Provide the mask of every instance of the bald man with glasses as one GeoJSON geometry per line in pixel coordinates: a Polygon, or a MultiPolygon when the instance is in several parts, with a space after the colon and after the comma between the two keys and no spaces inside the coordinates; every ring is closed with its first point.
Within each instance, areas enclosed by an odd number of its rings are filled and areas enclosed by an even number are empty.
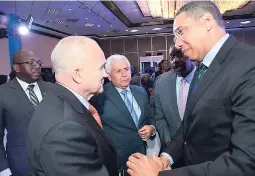
{"type": "Polygon", "coordinates": [[[27,176],[29,172],[26,144],[28,126],[33,113],[37,106],[44,96],[51,88],[53,84],[40,81],[41,68],[43,64],[32,51],[26,50],[21,50],[16,52],[13,58],[13,69],[15,73],[16,77],[12,80],[5,84],[0,86],[0,137],[3,142],[4,136],[4,130],[7,129],[7,138],[6,151],[2,142],[1,141],[0,150],[0,176],[7,176],[11,175],[18,176],[27,176]]]}

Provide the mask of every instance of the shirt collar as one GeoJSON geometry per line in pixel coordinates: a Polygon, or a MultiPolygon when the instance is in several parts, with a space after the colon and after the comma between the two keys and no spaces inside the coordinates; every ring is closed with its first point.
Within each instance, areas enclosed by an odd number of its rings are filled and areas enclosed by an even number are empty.
{"type": "Polygon", "coordinates": [[[206,55],[203,60],[202,63],[208,68],[215,57],[223,45],[229,37],[230,36],[228,33],[224,35],[211,49],[206,55]]]}
{"type": "MultiPolygon", "coordinates": [[[[120,94],[121,94],[122,90],[124,90],[124,89],[119,88],[115,86],[115,87],[120,94]]],[[[129,85],[125,90],[129,90],[127,91],[130,92],[131,92],[129,85]]]]}
{"type": "Polygon", "coordinates": [[[17,77],[16,78],[18,82],[21,86],[24,91],[26,91],[29,85],[34,85],[35,87],[39,87],[37,82],[31,83],[30,84],[21,80],[17,77]]]}
{"type": "Polygon", "coordinates": [[[75,95],[75,98],[76,96],[78,100],[89,110],[89,103],[86,99],[86,98],[81,95],[80,94],[65,86],[61,84],[60,85],[64,87],[70,91],[75,95]]]}

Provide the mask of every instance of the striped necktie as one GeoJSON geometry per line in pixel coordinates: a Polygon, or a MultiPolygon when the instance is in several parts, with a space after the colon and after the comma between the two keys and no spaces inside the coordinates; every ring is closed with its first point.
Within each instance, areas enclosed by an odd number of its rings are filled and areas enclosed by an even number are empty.
{"type": "Polygon", "coordinates": [[[29,92],[30,100],[32,104],[34,109],[36,109],[39,103],[39,101],[34,91],[34,86],[36,86],[32,84],[30,85],[29,85],[27,89],[29,90],[29,92]]]}
{"type": "Polygon", "coordinates": [[[134,109],[133,108],[133,100],[131,104],[131,102],[127,96],[127,94],[128,90],[124,89],[120,92],[122,93],[124,97],[124,101],[131,115],[136,126],[137,128],[138,126],[138,120],[139,120],[137,115],[134,109]]]}
{"type": "Polygon", "coordinates": [[[201,62],[197,69],[193,79],[194,79],[194,83],[192,89],[191,88],[192,92],[193,93],[197,88],[199,83],[203,77],[205,72],[207,68],[207,66],[206,66],[202,63],[201,62]]]}

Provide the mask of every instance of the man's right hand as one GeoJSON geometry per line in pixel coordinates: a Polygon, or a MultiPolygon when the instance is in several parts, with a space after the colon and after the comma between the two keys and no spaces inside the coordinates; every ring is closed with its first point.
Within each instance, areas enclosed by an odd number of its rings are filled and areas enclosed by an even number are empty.
{"type": "Polygon", "coordinates": [[[170,168],[171,164],[170,166],[170,162],[167,157],[162,155],[161,157],[160,155],[160,159],[163,164],[164,169],[170,168]]]}

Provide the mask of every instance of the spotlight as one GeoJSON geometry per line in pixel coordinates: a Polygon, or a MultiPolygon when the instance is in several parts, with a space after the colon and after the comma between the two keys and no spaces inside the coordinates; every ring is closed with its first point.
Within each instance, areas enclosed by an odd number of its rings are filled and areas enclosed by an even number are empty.
{"type": "Polygon", "coordinates": [[[23,25],[19,26],[18,30],[21,35],[26,35],[30,32],[29,31],[28,27],[22,24],[23,25]]]}

